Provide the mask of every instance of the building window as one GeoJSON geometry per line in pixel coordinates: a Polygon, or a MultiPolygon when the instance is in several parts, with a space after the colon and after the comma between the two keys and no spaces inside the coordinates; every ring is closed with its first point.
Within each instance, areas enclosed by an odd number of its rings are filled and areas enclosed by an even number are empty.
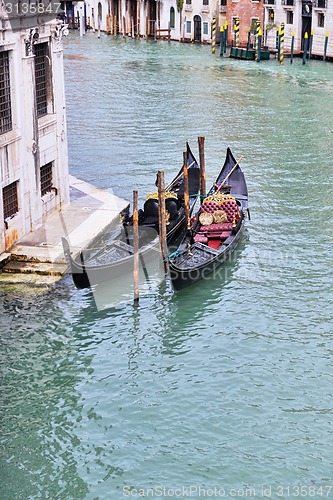
{"type": "Polygon", "coordinates": [[[293,19],[294,15],[293,17],[293,11],[287,11],[286,16],[286,24],[292,24],[294,23],[293,19]]]}
{"type": "Polygon", "coordinates": [[[325,17],[324,13],[318,13],[318,27],[319,27],[323,28],[325,24],[325,17]]]}
{"type": "Polygon", "coordinates": [[[186,0],[186,5],[191,5],[192,4],[192,0],[186,0]]]}
{"type": "Polygon", "coordinates": [[[187,21],[186,24],[186,31],[189,35],[191,32],[191,21],[187,21]]]}
{"type": "Polygon", "coordinates": [[[227,0],[221,0],[220,3],[221,6],[226,6],[227,4],[227,0]]]}
{"type": "Polygon", "coordinates": [[[18,212],[18,204],[17,187],[17,183],[16,181],[11,184],[3,188],[3,204],[4,216],[4,220],[11,217],[18,212]]]}
{"type": "Polygon", "coordinates": [[[250,28],[250,32],[255,35],[256,35],[257,31],[258,22],[260,27],[260,21],[259,19],[254,17],[255,18],[251,18],[250,28]]]}
{"type": "Polygon", "coordinates": [[[209,4],[209,0],[203,0],[203,5],[208,6],[209,4]]]}
{"type": "Polygon", "coordinates": [[[9,61],[9,55],[8,51],[3,51],[5,52],[0,52],[0,135],[12,129],[11,97],[10,84],[9,61]]]}
{"type": "Polygon", "coordinates": [[[42,43],[34,45],[35,63],[35,71],[36,91],[37,113],[38,118],[47,114],[48,81],[47,75],[48,63],[48,43],[42,43]]]}
{"type": "Polygon", "coordinates": [[[171,7],[170,10],[170,27],[171,29],[175,28],[175,11],[174,7],[171,7]]]}
{"type": "Polygon", "coordinates": [[[209,23],[207,22],[203,22],[203,33],[204,35],[208,35],[209,33],[209,23]]]}
{"type": "Polygon", "coordinates": [[[40,172],[41,193],[41,196],[43,196],[47,193],[51,191],[52,187],[52,162],[49,163],[41,167],[40,172]]]}

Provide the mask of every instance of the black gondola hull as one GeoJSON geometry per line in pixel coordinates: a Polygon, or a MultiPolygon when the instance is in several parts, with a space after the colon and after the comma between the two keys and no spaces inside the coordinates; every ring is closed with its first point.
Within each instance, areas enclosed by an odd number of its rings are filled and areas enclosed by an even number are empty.
{"type": "Polygon", "coordinates": [[[211,279],[213,274],[215,277],[221,265],[227,261],[233,253],[238,245],[244,230],[244,219],[242,224],[236,235],[235,235],[230,243],[222,248],[218,254],[214,257],[193,268],[183,269],[175,264],[171,259],[169,263],[169,271],[174,291],[179,291],[196,282],[203,279],[211,279]]]}
{"type": "Polygon", "coordinates": [[[219,268],[233,253],[238,244],[244,230],[245,218],[245,214],[248,210],[248,193],[246,181],[242,171],[231,152],[230,148],[228,148],[224,164],[215,182],[207,195],[211,196],[225,185],[230,195],[235,199],[239,207],[240,214],[240,218],[236,226],[232,229],[231,233],[224,242],[220,241],[220,246],[212,248],[206,242],[202,243],[198,239],[195,243],[194,235],[200,233],[201,225],[199,221],[200,209],[190,230],[185,236],[174,255],[169,258],[169,272],[172,285],[174,290],[178,291],[202,279],[211,278],[212,273],[217,273],[219,268]],[[228,186],[225,184],[227,179],[228,186]]]}
{"type": "MultiPolygon", "coordinates": [[[[133,218],[129,217],[123,224],[122,228],[105,246],[102,237],[96,244],[98,251],[91,253],[89,249],[80,251],[80,258],[73,258],[68,241],[64,237],[62,241],[65,255],[75,286],[80,289],[87,288],[100,283],[104,283],[119,277],[133,273],[134,260],[133,255],[133,242],[129,234],[132,230],[133,218]]],[[[148,231],[149,236],[143,236],[140,244],[139,253],[140,262],[147,278],[148,274],[147,268],[150,261],[160,257],[160,249],[158,233],[158,218],[155,213],[145,213],[145,206],[139,224],[141,235],[148,231]]],[[[178,214],[176,209],[171,216],[171,221],[167,226],[167,242],[170,252],[175,248],[171,245],[177,245],[186,230],[186,224],[184,212],[184,178],[183,166],[173,181],[169,184],[168,189],[176,193],[180,206],[178,214]]],[[[199,166],[188,144],[187,145],[187,157],[190,200],[190,213],[192,213],[199,190],[199,166]]],[[[152,199],[153,204],[148,205],[154,212],[154,200],[152,199]]]]}

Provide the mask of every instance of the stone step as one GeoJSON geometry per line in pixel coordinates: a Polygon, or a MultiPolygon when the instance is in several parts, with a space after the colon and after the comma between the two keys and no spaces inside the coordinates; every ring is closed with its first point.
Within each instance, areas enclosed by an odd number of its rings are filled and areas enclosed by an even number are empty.
{"type": "Polygon", "coordinates": [[[7,253],[2,253],[4,254],[0,254],[0,269],[3,268],[6,263],[10,260],[11,254],[7,253]]]}
{"type": "Polygon", "coordinates": [[[22,274],[37,274],[47,276],[61,276],[65,273],[67,268],[66,264],[62,264],[35,262],[26,262],[16,261],[12,260],[5,265],[2,269],[3,273],[22,274]]]}

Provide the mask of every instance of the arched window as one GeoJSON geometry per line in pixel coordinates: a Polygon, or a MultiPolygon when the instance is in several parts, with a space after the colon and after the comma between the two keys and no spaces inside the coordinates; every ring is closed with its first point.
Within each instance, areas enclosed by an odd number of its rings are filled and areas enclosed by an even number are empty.
{"type": "Polygon", "coordinates": [[[175,28],[175,11],[174,7],[171,7],[170,10],[170,27],[171,29],[175,28]]]}

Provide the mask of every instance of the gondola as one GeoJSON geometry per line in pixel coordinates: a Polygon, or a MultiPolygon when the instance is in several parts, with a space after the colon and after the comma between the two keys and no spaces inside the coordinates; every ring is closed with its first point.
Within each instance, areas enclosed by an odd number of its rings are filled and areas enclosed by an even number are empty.
{"type": "Polygon", "coordinates": [[[202,204],[194,219],[190,228],[186,233],[178,248],[169,258],[169,272],[173,288],[178,291],[195,282],[212,274],[234,251],[239,242],[244,229],[246,216],[249,212],[248,205],[248,190],[244,175],[238,163],[228,147],[224,165],[214,184],[210,190],[206,198],[202,200],[202,204]]]}
{"type": "MultiPolygon", "coordinates": [[[[78,257],[74,258],[70,249],[70,245],[66,238],[62,238],[63,249],[74,284],[79,289],[88,288],[94,285],[110,281],[133,272],[134,251],[133,246],[133,219],[128,210],[122,215],[122,224],[109,234],[104,234],[94,243],[93,248],[84,249],[80,251],[78,257]]],[[[157,191],[148,195],[143,207],[139,212],[139,253],[140,263],[147,277],[149,269],[149,263],[159,254],[158,219],[158,204],[157,191]]],[[[186,223],[184,209],[184,176],[182,167],[175,178],[166,188],[166,214],[168,218],[166,222],[167,243],[169,247],[179,241],[186,229],[186,223]]],[[[190,203],[190,211],[192,212],[199,193],[200,177],[200,171],[199,166],[188,144],[187,145],[187,157],[190,203]]]]}

